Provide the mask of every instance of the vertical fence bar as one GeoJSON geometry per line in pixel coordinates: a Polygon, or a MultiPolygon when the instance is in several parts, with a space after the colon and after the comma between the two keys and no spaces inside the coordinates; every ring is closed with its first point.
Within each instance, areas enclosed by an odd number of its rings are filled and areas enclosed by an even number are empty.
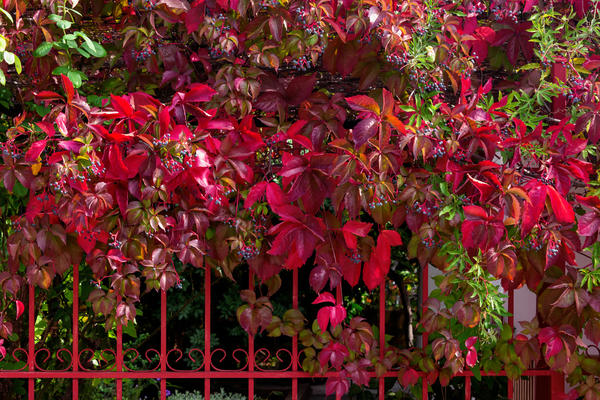
{"type": "MultiPolygon", "coordinates": [[[[511,328],[511,331],[514,331],[514,290],[509,288],[508,299],[508,313],[509,311],[508,323],[511,328]]],[[[507,387],[508,393],[508,399],[514,399],[514,383],[512,379],[508,378],[508,383],[507,387]]]]}
{"type": "MultiPolygon", "coordinates": [[[[204,370],[208,373],[211,368],[211,292],[211,270],[210,266],[205,264],[205,279],[204,290],[205,290],[204,331],[205,346],[204,353],[204,370]]],[[[204,396],[206,400],[210,400],[210,378],[207,376],[204,381],[204,396]]]]}
{"type": "MultiPolygon", "coordinates": [[[[122,330],[122,326],[119,320],[116,321],[117,336],[117,340],[116,347],[117,345],[116,354],[116,372],[122,372],[123,362],[123,353],[122,330]]],[[[117,377],[116,384],[116,394],[117,400],[122,400],[122,379],[117,377]]],[[[117,305],[121,304],[122,298],[117,289],[117,305]]],[[[119,271],[120,274],[120,268],[119,271]]]]}
{"type": "MultiPolygon", "coordinates": [[[[77,372],[79,364],[78,335],[78,321],[79,317],[78,313],[79,299],[79,264],[73,266],[73,278],[72,315],[73,332],[72,353],[72,364],[73,372],[77,372]]],[[[72,395],[73,400],[78,400],[79,390],[78,379],[73,378],[72,383],[72,395]]]]}
{"type": "MultiPolygon", "coordinates": [[[[248,369],[251,375],[254,370],[255,359],[254,348],[254,336],[250,334],[248,336],[248,369]]],[[[252,375],[248,379],[248,400],[254,400],[254,379],[252,375]]],[[[254,291],[254,275],[251,269],[249,271],[249,289],[254,291]]]]}
{"type": "Polygon", "coordinates": [[[551,400],[556,400],[565,398],[564,378],[562,374],[553,371],[550,376],[551,386],[551,400]]]}
{"type": "MultiPolygon", "coordinates": [[[[385,290],[386,280],[380,285],[379,302],[379,331],[380,359],[383,360],[385,352],[385,313],[386,309],[385,304],[385,290]]],[[[378,378],[378,396],[379,400],[383,400],[385,393],[385,382],[383,377],[378,378]]]]}
{"type": "MultiPolygon", "coordinates": [[[[293,309],[298,310],[298,268],[293,268],[293,278],[292,285],[293,283],[292,305],[293,309]]],[[[298,370],[298,336],[296,333],[292,338],[292,371],[295,372],[298,370]]],[[[298,400],[298,378],[294,377],[292,380],[292,400],[298,400]]]]}
{"type": "MultiPolygon", "coordinates": [[[[35,288],[32,284],[28,284],[28,296],[29,312],[28,331],[29,335],[28,342],[28,369],[30,372],[34,372],[35,360],[35,288]]],[[[35,391],[35,378],[28,378],[28,400],[34,400],[35,396],[34,389],[35,391]]]]}
{"type": "Polygon", "coordinates": [[[471,400],[471,378],[470,376],[466,376],[465,379],[465,400],[471,400]]]}
{"type": "MultiPolygon", "coordinates": [[[[160,355],[161,363],[161,371],[166,373],[167,361],[167,295],[166,290],[161,290],[161,351],[161,357],[160,355]]],[[[163,377],[160,382],[161,390],[161,400],[166,400],[167,397],[166,392],[166,378],[163,377]]]]}
{"type": "MultiPolygon", "coordinates": [[[[421,288],[422,292],[421,317],[424,310],[424,305],[428,298],[429,285],[428,284],[428,271],[429,265],[422,268],[422,277],[421,288]]],[[[421,381],[422,383],[422,400],[428,400],[428,386],[427,381],[424,376],[421,381]]],[[[428,334],[423,332],[422,339],[422,348],[425,349],[428,344],[428,334]]]]}

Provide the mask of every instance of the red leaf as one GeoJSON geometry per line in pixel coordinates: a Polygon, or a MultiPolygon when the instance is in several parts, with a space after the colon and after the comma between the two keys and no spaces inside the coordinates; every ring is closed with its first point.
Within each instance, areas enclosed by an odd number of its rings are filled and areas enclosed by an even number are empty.
{"type": "Polygon", "coordinates": [[[24,307],[23,303],[19,300],[16,300],[16,319],[19,319],[21,315],[22,315],[24,311],[24,307]]]}
{"type": "Polygon", "coordinates": [[[40,122],[36,122],[36,125],[50,137],[54,137],[55,131],[53,124],[49,122],[43,121],[38,121],[40,122]]]}
{"type": "Polygon", "coordinates": [[[194,7],[187,12],[185,16],[185,24],[188,34],[189,34],[197,30],[200,24],[204,19],[204,14],[203,7],[194,7]]]}
{"type": "Polygon", "coordinates": [[[548,185],[547,188],[551,203],[553,212],[558,222],[565,224],[572,224],[575,220],[575,215],[573,210],[571,206],[567,200],[561,195],[558,192],[554,187],[548,185]]]}
{"type": "Polygon", "coordinates": [[[353,139],[355,143],[355,147],[358,148],[360,147],[376,134],[378,129],[379,124],[377,119],[373,117],[369,117],[364,119],[355,126],[352,130],[353,139]]]}
{"type": "MultiPolygon", "coordinates": [[[[297,76],[291,81],[286,89],[286,97],[288,102],[293,105],[299,105],[308,98],[311,94],[313,90],[315,84],[317,80],[315,73],[311,75],[301,76],[297,76]]],[[[302,126],[307,122],[305,120],[302,126]]],[[[290,127],[288,134],[291,129],[290,127]]]]}
{"type": "Polygon", "coordinates": [[[419,375],[417,371],[411,368],[408,368],[402,375],[401,382],[404,387],[412,386],[413,385],[417,383],[419,379],[419,375]]]}
{"type": "Polygon", "coordinates": [[[367,96],[363,95],[354,96],[345,98],[349,105],[352,110],[359,111],[369,111],[379,115],[381,111],[379,106],[375,100],[367,96]]]}
{"type": "Polygon", "coordinates": [[[353,287],[357,285],[359,281],[360,277],[361,269],[361,263],[355,263],[351,261],[346,257],[344,262],[341,264],[342,272],[344,279],[353,287]]]}
{"type": "Polygon", "coordinates": [[[342,305],[337,305],[333,307],[329,307],[330,316],[329,317],[332,328],[334,328],[343,322],[346,317],[347,313],[345,307],[342,305]]]}
{"type": "Polygon", "coordinates": [[[365,237],[369,232],[372,226],[372,223],[368,223],[357,221],[348,221],[342,229],[343,236],[348,247],[352,249],[357,249],[357,241],[356,236],[365,237]]]}
{"type": "Polygon", "coordinates": [[[523,207],[521,231],[522,237],[525,237],[538,222],[542,211],[543,211],[547,191],[545,185],[543,185],[538,183],[527,192],[531,202],[525,202],[523,207]]]}
{"type": "Polygon", "coordinates": [[[314,304],[319,304],[325,302],[330,302],[336,305],[336,301],[334,297],[331,293],[327,292],[323,292],[311,303],[314,304]]]}
{"type": "Polygon", "coordinates": [[[389,230],[385,230],[380,233],[376,247],[372,252],[369,260],[365,263],[363,271],[363,280],[369,290],[372,290],[384,281],[386,276],[389,271],[391,259],[391,246],[396,246],[402,244],[401,236],[397,232],[389,230]]]}
{"type": "Polygon", "coordinates": [[[198,83],[195,83],[190,86],[190,90],[184,95],[184,102],[188,103],[191,102],[205,102],[210,101],[212,97],[216,94],[216,91],[207,85],[198,83]]]}
{"type": "Polygon", "coordinates": [[[77,242],[81,248],[85,251],[86,254],[89,254],[94,248],[96,243],[96,239],[88,232],[83,232],[83,233],[77,235],[77,242]]]}
{"type": "Polygon", "coordinates": [[[63,89],[64,89],[67,96],[67,104],[71,104],[74,94],[74,88],[72,83],[69,78],[65,75],[61,74],[63,89]]]}
{"type": "Polygon", "coordinates": [[[477,351],[474,349],[476,348],[470,348],[467,353],[466,360],[465,359],[467,367],[473,367],[477,362],[478,358],[477,351]]]}
{"type": "Polygon", "coordinates": [[[131,118],[133,115],[133,110],[130,104],[127,100],[122,97],[111,94],[111,103],[114,109],[118,112],[120,117],[124,117],[131,118]]]}
{"type": "Polygon", "coordinates": [[[41,140],[32,144],[30,148],[28,150],[25,156],[25,161],[30,162],[35,162],[44,150],[46,146],[47,142],[47,140],[41,140]]]}
{"type": "Polygon", "coordinates": [[[248,209],[261,198],[264,196],[267,185],[267,182],[262,181],[256,184],[251,188],[245,200],[244,205],[245,208],[248,209]]]}
{"type": "Polygon", "coordinates": [[[340,398],[349,391],[350,385],[350,381],[347,379],[339,375],[333,377],[328,377],[326,383],[326,395],[328,396],[335,393],[336,398],[340,398]]]}

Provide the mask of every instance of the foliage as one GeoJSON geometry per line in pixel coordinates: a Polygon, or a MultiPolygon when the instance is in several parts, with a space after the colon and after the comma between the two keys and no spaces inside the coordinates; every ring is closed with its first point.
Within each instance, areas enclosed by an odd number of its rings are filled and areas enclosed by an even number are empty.
{"type": "MultiPolygon", "coordinates": [[[[227,393],[222,387],[219,392],[211,393],[210,398],[218,400],[245,400],[248,398],[246,396],[236,393],[227,393]]],[[[171,400],[203,400],[204,396],[198,391],[181,393],[176,391],[168,398],[171,400]]]]}
{"type": "Polygon", "coordinates": [[[575,396],[600,397],[599,362],[588,353],[588,343],[600,343],[600,293],[597,261],[600,212],[597,145],[600,140],[598,1],[482,1],[237,1],[137,0],[133,2],[4,0],[0,26],[1,76],[25,111],[15,117],[3,136],[0,179],[10,196],[1,196],[5,246],[0,280],[3,296],[0,311],[0,337],[11,340],[22,305],[18,304],[26,282],[48,290],[60,286],[72,265],[82,265],[96,284],[87,297],[95,313],[104,315],[106,329],[135,320],[144,293],[177,287],[183,266],[202,268],[232,278],[237,268],[248,268],[260,283],[240,292],[242,303],[235,316],[250,335],[295,336],[304,346],[302,365],[309,373],[340,372],[327,380],[327,393],[345,394],[352,384],[368,385],[368,370],[380,373],[397,367],[402,385],[414,385],[420,377],[445,386],[462,370],[505,370],[510,379],[518,377],[532,362],[566,374],[575,396]],[[348,316],[341,287],[364,285],[371,291],[385,285],[398,247],[423,268],[431,264],[445,272],[423,308],[419,328],[432,339],[423,349],[398,349],[377,339],[379,330],[359,315],[348,316]],[[271,299],[282,285],[280,270],[311,267],[308,283],[316,293],[317,317],[312,322],[299,310],[278,310],[271,299]],[[537,316],[518,333],[508,326],[497,279],[506,291],[526,286],[537,295],[537,316]],[[580,253],[594,261],[581,263],[580,253]]]}

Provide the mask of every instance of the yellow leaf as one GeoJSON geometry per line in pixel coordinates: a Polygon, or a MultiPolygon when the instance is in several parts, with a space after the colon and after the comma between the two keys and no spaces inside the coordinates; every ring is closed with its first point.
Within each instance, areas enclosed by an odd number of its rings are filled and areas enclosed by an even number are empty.
{"type": "Polygon", "coordinates": [[[42,162],[37,162],[37,163],[31,166],[32,172],[34,176],[38,176],[37,175],[41,169],[42,164],[40,163],[42,162]]]}

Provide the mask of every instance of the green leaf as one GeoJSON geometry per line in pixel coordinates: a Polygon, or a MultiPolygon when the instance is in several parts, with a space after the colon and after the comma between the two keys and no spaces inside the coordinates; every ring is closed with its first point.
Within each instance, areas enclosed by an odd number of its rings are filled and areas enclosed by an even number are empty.
{"type": "Polygon", "coordinates": [[[15,63],[15,54],[11,52],[4,52],[3,55],[4,60],[7,64],[12,65],[15,63]]]}
{"type": "Polygon", "coordinates": [[[61,29],[65,30],[70,28],[72,26],[72,22],[65,20],[59,20],[61,21],[57,21],[57,26],[61,29]]]}
{"type": "Polygon", "coordinates": [[[6,83],[6,78],[3,71],[0,68],[0,83],[3,87],[6,83]]]}
{"type": "Polygon", "coordinates": [[[28,189],[23,186],[20,182],[16,181],[14,186],[13,189],[13,193],[17,196],[21,198],[25,198],[26,197],[28,193],[28,189]]]}
{"type": "Polygon", "coordinates": [[[48,17],[48,19],[54,22],[57,22],[62,20],[62,17],[60,15],[54,14],[50,14],[48,17]]]}
{"type": "Polygon", "coordinates": [[[91,41],[91,46],[87,41],[83,43],[81,47],[90,54],[95,57],[100,58],[106,57],[107,53],[103,46],[98,43],[94,41],[91,41]]]}
{"type": "Polygon", "coordinates": [[[11,23],[14,23],[14,21],[10,13],[1,7],[0,8],[0,12],[4,15],[9,19],[11,23]]]}
{"type": "Polygon", "coordinates": [[[92,47],[92,41],[85,33],[80,31],[77,31],[73,33],[76,34],[74,35],[81,37],[88,46],[92,47]]]}
{"type": "Polygon", "coordinates": [[[81,48],[76,48],[77,52],[80,53],[83,57],[88,58],[90,57],[90,54],[88,52],[81,48]]]}
{"type": "Polygon", "coordinates": [[[20,60],[19,57],[15,56],[15,68],[17,73],[20,74],[21,74],[22,70],[22,65],[20,60]]]}
{"type": "Polygon", "coordinates": [[[45,56],[49,53],[53,46],[53,43],[48,42],[44,42],[39,45],[39,46],[33,53],[34,56],[39,58],[45,56]]]}
{"type": "Polygon", "coordinates": [[[70,70],[70,68],[66,65],[63,65],[56,67],[52,72],[53,75],[67,74],[70,70]]]}
{"type": "Polygon", "coordinates": [[[1,35],[0,36],[0,52],[5,50],[7,45],[7,41],[5,37],[1,35]]]}
{"type": "Polygon", "coordinates": [[[79,71],[72,70],[67,72],[67,76],[71,81],[72,82],[74,87],[77,88],[81,87],[82,83],[82,75],[83,73],[79,71]]]}

